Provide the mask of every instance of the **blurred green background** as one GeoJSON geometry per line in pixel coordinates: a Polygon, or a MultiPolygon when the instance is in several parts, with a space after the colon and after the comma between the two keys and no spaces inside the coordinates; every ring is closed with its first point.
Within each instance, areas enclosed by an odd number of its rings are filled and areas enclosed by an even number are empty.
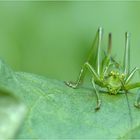
{"type": "Polygon", "coordinates": [[[62,80],[72,80],[76,78],[91,46],[93,40],[98,27],[98,26],[102,26],[104,29],[104,37],[102,45],[104,49],[107,47],[107,36],[110,31],[113,35],[113,54],[120,62],[123,56],[124,46],[124,34],[126,31],[130,31],[132,35],[131,44],[131,61],[132,67],[136,66],[140,67],[140,2],[0,2],[0,55],[5,61],[11,65],[14,70],[20,71],[24,71],[38,74],[43,75],[47,77],[62,80]]]}

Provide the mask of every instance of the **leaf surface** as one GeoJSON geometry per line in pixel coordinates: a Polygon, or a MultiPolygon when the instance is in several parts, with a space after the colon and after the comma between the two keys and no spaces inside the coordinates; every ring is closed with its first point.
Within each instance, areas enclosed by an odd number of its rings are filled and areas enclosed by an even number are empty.
{"type": "MultiPolygon", "coordinates": [[[[19,130],[15,138],[24,139],[42,138],[46,139],[66,139],[64,138],[74,139],[78,138],[86,139],[101,138],[99,139],[107,138],[105,139],[131,138],[135,137],[140,139],[140,134],[137,132],[140,127],[140,110],[133,106],[136,96],[136,91],[128,95],[130,107],[130,111],[129,111],[127,102],[124,94],[113,95],[109,95],[101,92],[100,94],[102,101],[102,105],[100,110],[95,113],[94,108],[96,105],[96,100],[95,96],[94,91],[90,86],[88,87],[82,86],[77,89],[73,89],[66,86],[64,82],[46,78],[42,76],[21,72],[15,72],[13,77],[13,81],[9,83],[7,80],[7,87],[25,104],[28,110],[23,124],[19,130]]],[[[2,84],[6,86],[5,83],[1,81],[2,84]]],[[[7,67],[6,64],[2,66],[7,67]]]]}
{"type": "Polygon", "coordinates": [[[95,104],[96,106],[96,101],[94,92],[92,88],[88,88],[82,87],[78,89],[72,89],[68,87],[62,82],[55,80],[47,79],[43,77],[31,74],[25,73],[16,73],[17,78],[20,84],[21,90],[24,91],[24,101],[28,106],[29,110],[24,125],[19,133],[18,138],[56,138],[62,139],[67,138],[83,138],[87,139],[94,138],[122,138],[127,136],[133,129],[137,128],[140,124],[140,110],[136,109],[133,105],[135,98],[135,94],[128,94],[131,110],[131,117],[129,111],[127,102],[124,94],[119,94],[115,96],[101,93],[102,102],[102,106],[100,110],[96,112],[94,110],[95,104]]]}
{"type": "Polygon", "coordinates": [[[15,97],[12,91],[11,93],[10,87],[10,83],[15,80],[14,79],[13,76],[14,76],[14,72],[2,61],[0,61],[0,139],[3,140],[14,137],[16,133],[20,126],[25,114],[25,109],[26,111],[25,105],[21,102],[20,101],[16,96],[15,97]]]}

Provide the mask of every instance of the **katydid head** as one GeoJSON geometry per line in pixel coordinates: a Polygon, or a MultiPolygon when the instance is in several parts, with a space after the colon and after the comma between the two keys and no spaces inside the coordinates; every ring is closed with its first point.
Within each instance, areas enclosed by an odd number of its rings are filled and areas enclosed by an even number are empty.
{"type": "Polygon", "coordinates": [[[116,71],[113,71],[109,72],[105,79],[106,81],[106,83],[109,94],[117,94],[121,88],[122,87],[122,83],[124,80],[124,74],[120,73],[116,71]]]}

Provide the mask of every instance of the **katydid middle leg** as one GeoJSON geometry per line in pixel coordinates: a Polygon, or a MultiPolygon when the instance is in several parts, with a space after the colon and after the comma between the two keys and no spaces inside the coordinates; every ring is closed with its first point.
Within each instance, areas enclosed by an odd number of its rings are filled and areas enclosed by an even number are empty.
{"type": "Polygon", "coordinates": [[[92,84],[95,91],[95,93],[97,101],[97,107],[96,105],[95,110],[99,110],[101,105],[101,101],[98,90],[97,90],[94,80],[94,78],[92,78],[92,84]]]}

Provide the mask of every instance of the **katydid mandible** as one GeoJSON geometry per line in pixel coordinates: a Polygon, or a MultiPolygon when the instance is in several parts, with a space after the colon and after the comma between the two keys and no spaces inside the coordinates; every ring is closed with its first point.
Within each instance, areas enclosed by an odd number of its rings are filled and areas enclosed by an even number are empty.
{"type": "MultiPolygon", "coordinates": [[[[95,107],[95,111],[96,110],[100,109],[101,104],[101,100],[99,95],[99,91],[98,90],[97,85],[102,88],[105,88],[109,94],[115,95],[119,93],[120,92],[124,92],[126,95],[129,90],[140,87],[140,82],[132,83],[131,82],[132,79],[136,72],[140,69],[136,67],[130,71],[130,33],[128,32],[125,33],[125,48],[123,62],[122,61],[123,65],[121,66],[116,60],[115,61],[111,55],[112,45],[112,37],[111,33],[109,33],[108,42],[108,46],[107,51],[104,56],[101,56],[101,46],[103,30],[102,27],[99,27],[94,40],[89,54],[86,61],[83,65],[78,78],[76,82],[65,82],[67,86],[71,87],[72,88],[77,88],[82,82],[85,76],[87,70],[91,73],[92,77],[92,79],[91,77],[93,87],[95,91],[95,93],[97,100],[97,106],[95,107]]],[[[140,101],[139,103],[140,98],[138,97],[135,102],[134,104],[136,108],[137,107],[140,108],[140,101]]]]}

